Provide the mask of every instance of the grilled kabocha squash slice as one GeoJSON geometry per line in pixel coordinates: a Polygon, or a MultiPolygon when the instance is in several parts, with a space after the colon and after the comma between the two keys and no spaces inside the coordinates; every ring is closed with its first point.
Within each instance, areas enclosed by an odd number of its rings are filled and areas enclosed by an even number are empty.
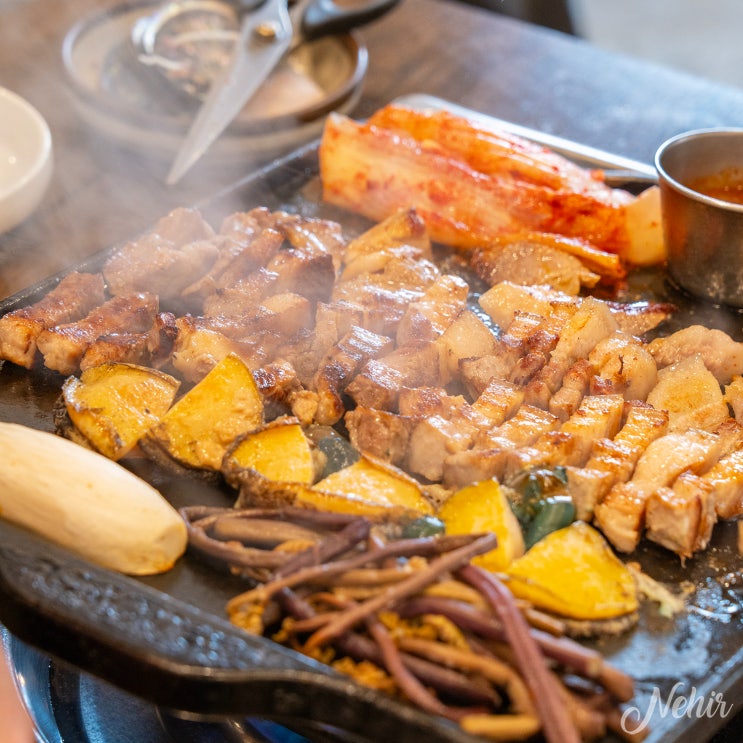
{"type": "Polygon", "coordinates": [[[171,406],[180,385],[179,381],[162,371],[129,363],[107,363],[84,370],[79,378],[70,376],[63,385],[62,396],[66,413],[75,431],[64,431],[72,439],[78,441],[81,435],[83,443],[113,460],[118,460],[128,455],[148,429],[158,422],[171,406]]]}

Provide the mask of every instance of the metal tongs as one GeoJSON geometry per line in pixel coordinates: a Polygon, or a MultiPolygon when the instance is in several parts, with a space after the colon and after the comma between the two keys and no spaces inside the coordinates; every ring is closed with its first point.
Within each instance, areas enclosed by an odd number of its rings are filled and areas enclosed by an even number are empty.
{"type": "Polygon", "coordinates": [[[240,30],[231,58],[215,79],[178,152],[166,180],[168,186],[177,183],[226,128],[279,63],[285,55],[302,43],[331,34],[341,33],[376,19],[396,5],[399,0],[366,0],[342,6],[334,0],[296,0],[289,8],[286,0],[266,0],[256,8],[253,2],[243,13],[240,30]]]}

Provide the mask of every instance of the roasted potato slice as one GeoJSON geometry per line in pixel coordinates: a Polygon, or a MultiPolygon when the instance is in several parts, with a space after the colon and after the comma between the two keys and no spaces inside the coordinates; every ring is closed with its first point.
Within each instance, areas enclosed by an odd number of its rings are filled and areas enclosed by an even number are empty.
{"type": "Polygon", "coordinates": [[[250,369],[237,355],[229,354],[212,369],[204,378],[177,401],[156,425],[149,430],[139,443],[149,456],[166,465],[173,462],[189,468],[219,471],[227,449],[239,435],[261,426],[264,421],[264,403],[250,369]]]}
{"type": "Polygon", "coordinates": [[[89,446],[113,460],[118,460],[130,453],[147,430],[160,420],[172,404],[181,383],[175,378],[159,370],[127,363],[107,363],[84,370],[80,377],[69,377],[63,385],[62,394],[67,414],[72,424],[89,446]]]}

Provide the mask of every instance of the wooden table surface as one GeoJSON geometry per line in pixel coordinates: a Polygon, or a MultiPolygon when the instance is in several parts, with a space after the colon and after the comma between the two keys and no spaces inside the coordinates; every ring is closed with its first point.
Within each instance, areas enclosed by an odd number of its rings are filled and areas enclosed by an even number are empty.
{"type": "MultiPolygon", "coordinates": [[[[578,39],[531,26],[452,0],[403,0],[396,9],[360,32],[369,50],[369,67],[362,97],[353,114],[362,117],[401,94],[428,93],[492,115],[649,163],[655,150],[664,139],[683,130],[710,126],[743,124],[743,91],[605,53],[578,39]]],[[[120,145],[85,124],[71,98],[61,60],[61,44],[69,28],[84,15],[113,4],[99,0],[0,0],[0,84],[27,98],[47,118],[53,137],[55,168],[51,186],[38,210],[22,225],[0,237],[0,297],[4,297],[104,247],[137,233],[171,208],[198,202],[254,168],[255,161],[247,150],[228,171],[216,174],[207,167],[196,167],[176,188],[163,185],[169,162],[120,145]]]]}
{"type": "MultiPolygon", "coordinates": [[[[369,68],[362,96],[354,114],[362,117],[397,96],[413,93],[428,93],[503,118],[649,162],[658,143],[682,129],[743,122],[743,92],[602,53],[585,42],[450,0],[403,0],[397,8],[361,31],[369,52],[369,68]]],[[[66,33],[79,18],[113,4],[99,0],[4,0],[0,2],[0,84],[26,97],[47,118],[53,137],[55,168],[52,183],[40,208],[19,228],[0,236],[0,296],[6,296],[94,251],[137,233],[174,206],[195,203],[256,167],[248,151],[227,171],[216,173],[207,166],[194,168],[177,187],[167,188],[163,182],[169,162],[119,144],[82,121],[70,93],[61,59],[61,46],[66,33]]]]}

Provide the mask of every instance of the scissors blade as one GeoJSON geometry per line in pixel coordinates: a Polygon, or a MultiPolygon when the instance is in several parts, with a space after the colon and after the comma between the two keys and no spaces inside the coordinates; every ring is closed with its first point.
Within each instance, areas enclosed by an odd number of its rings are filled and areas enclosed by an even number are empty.
{"type": "Polygon", "coordinates": [[[290,46],[292,39],[292,25],[288,13],[286,0],[269,0],[257,10],[246,16],[230,62],[214,82],[179,150],[166,180],[167,185],[173,185],[187,172],[224,130],[275,68],[290,46]]]}

